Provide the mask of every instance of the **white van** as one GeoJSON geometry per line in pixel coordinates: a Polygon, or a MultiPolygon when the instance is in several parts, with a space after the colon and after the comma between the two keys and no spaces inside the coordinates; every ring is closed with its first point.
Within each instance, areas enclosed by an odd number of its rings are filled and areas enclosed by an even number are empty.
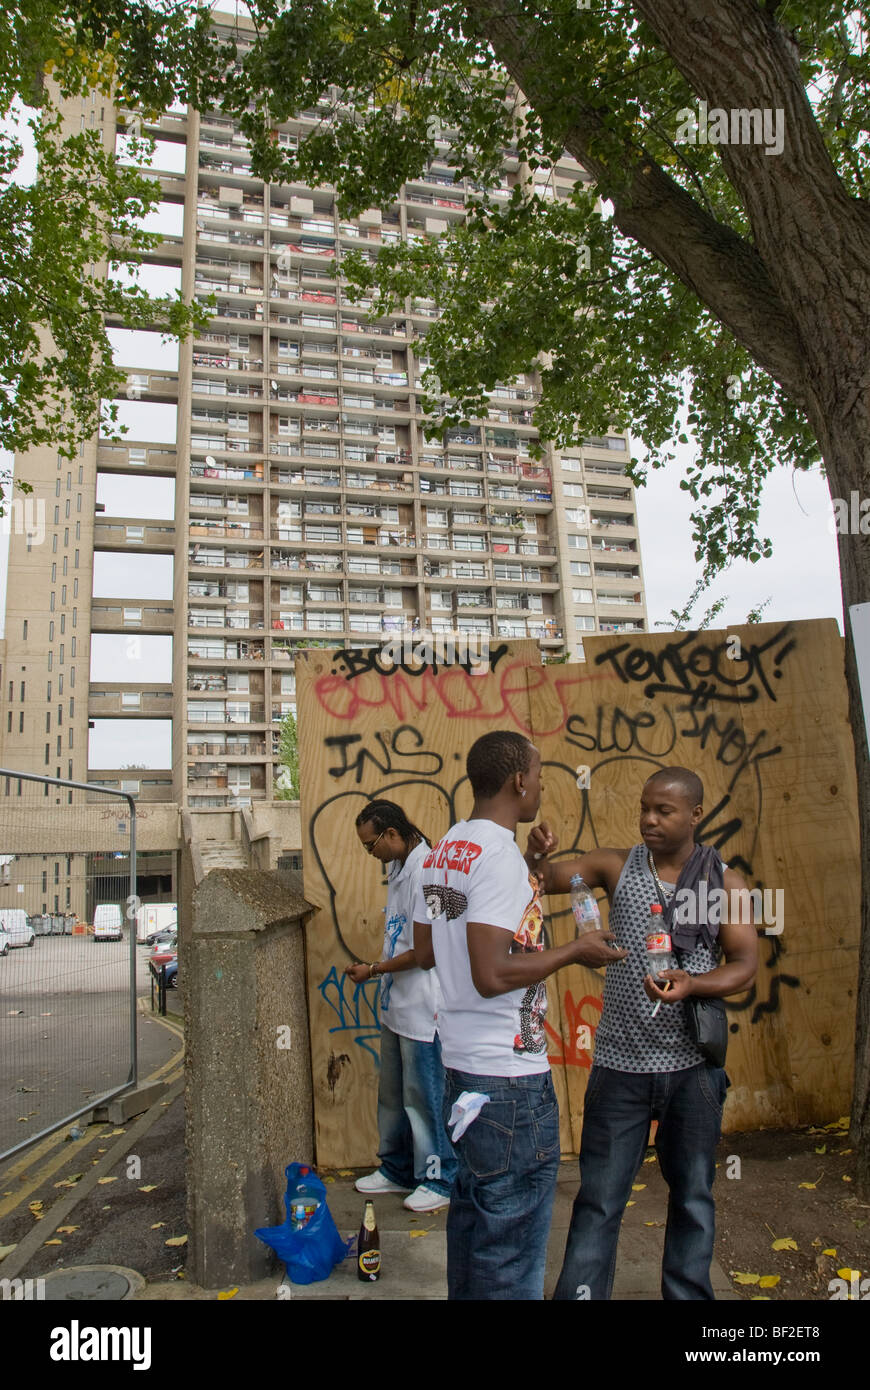
{"type": "Polygon", "coordinates": [[[94,914],[94,941],[109,941],[122,939],[122,925],[123,921],[121,909],[118,904],[101,904],[96,906],[94,914]]]}
{"type": "Polygon", "coordinates": [[[27,912],[21,909],[2,908],[0,912],[0,930],[4,931],[8,938],[11,947],[32,947],[35,940],[35,931],[29,924],[27,912]]]}

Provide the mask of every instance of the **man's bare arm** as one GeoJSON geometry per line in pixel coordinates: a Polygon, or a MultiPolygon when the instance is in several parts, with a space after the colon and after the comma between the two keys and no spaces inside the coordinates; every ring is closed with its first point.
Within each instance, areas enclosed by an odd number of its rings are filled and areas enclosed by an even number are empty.
{"type": "Polygon", "coordinates": [[[525,859],[530,869],[540,874],[542,879],[542,891],[551,894],[567,894],[570,890],[570,879],[578,873],[590,888],[604,888],[609,894],[614,888],[627,856],[627,851],[613,848],[598,848],[572,859],[551,860],[546,846],[553,838],[545,822],[530,831],[525,859]]]}
{"type": "Polygon", "coordinates": [[[431,922],[421,922],[414,920],[413,927],[414,953],[417,966],[425,970],[432,969],[435,965],[435,958],[432,943],[431,922]]]}
{"type": "Polygon", "coordinates": [[[609,933],[590,932],[563,946],[541,951],[511,953],[512,932],[494,925],[468,922],[466,931],[472,979],[477,992],[486,999],[540,982],[563,966],[581,964],[594,968],[624,958],[628,952],[606,944],[613,939],[609,933]]]}

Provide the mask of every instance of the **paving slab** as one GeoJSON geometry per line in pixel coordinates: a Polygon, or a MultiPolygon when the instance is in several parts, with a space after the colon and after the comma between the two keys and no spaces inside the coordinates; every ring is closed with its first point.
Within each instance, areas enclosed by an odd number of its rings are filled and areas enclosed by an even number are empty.
{"type": "MultiPolygon", "coordinates": [[[[328,1280],[302,1286],[285,1279],[283,1264],[276,1262],[274,1277],[238,1289],[233,1297],[242,1300],[446,1301],[446,1209],[435,1213],[415,1215],[404,1208],[401,1195],[391,1194],[374,1199],[382,1252],[382,1277],[372,1285],[358,1280],[353,1259],[336,1266],[328,1280]]],[[[660,1300],[660,1272],[668,1194],[660,1174],[645,1170],[641,1176],[645,1182],[624,1219],[613,1296],[615,1301],[660,1300]]],[[[577,1159],[567,1159],[561,1164],[548,1252],[544,1297],[551,1298],[559,1275],[578,1179],[577,1159]]],[[[362,1170],[349,1176],[334,1176],[327,1183],[329,1208],[343,1238],[358,1233],[366,1198],[352,1187],[362,1170]]],[[[214,1300],[229,1290],[205,1290],[185,1280],[149,1284],[133,1297],[145,1301],[190,1299],[198,1301],[214,1300]]],[[[737,1299],[725,1272],[714,1262],[711,1276],[717,1300],[737,1299]]]]}

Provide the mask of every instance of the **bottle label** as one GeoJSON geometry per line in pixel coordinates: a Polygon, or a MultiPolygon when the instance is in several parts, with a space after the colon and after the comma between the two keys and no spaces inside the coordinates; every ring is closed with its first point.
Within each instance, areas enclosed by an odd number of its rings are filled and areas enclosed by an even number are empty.
{"type": "Polygon", "coordinates": [[[600,914],[595,899],[590,897],[582,899],[573,903],[573,912],[575,919],[578,923],[589,922],[595,922],[600,920],[600,914]]]}
{"type": "Polygon", "coordinates": [[[657,952],[670,953],[672,949],[671,937],[669,933],[665,932],[659,932],[657,933],[648,933],[646,940],[646,950],[649,952],[657,952]]]}
{"type": "Polygon", "coordinates": [[[379,1273],[381,1260],[379,1249],[372,1249],[362,1252],[359,1256],[359,1267],[361,1272],[369,1276],[379,1273]]]}
{"type": "Polygon", "coordinates": [[[373,1206],[367,1205],[365,1211],[363,1224],[364,1228],[370,1231],[374,1231],[376,1228],[376,1221],[373,1206]]]}

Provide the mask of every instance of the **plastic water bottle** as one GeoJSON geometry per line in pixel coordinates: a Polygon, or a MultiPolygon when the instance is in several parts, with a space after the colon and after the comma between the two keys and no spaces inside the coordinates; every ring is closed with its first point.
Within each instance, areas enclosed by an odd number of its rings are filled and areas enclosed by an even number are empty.
{"type": "Polygon", "coordinates": [[[292,1193],[290,1204],[291,1225],[293,1230],[298,1230],[307,1225],[320,1203],[320,1196],[316,1191],[307,1185],[305,1180],[310,1173],[310,1169],[304,1166],[299,1169],[299,1179],[292,1193]]]}
{"type": "Polygon", "coordinates": [[[590,931],[602,931],[602,926],[600,912],[594,894],[578,873],[570,878],[570,899],[578,936],[590,931]]]}

